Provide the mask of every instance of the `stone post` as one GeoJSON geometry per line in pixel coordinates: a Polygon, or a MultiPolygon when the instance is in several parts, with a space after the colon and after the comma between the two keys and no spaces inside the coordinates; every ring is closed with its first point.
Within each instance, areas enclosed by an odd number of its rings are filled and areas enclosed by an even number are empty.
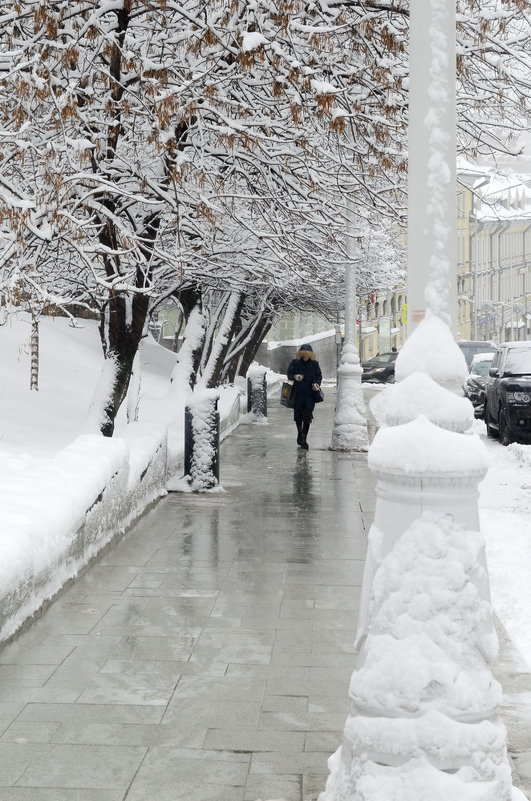
{"type": "Polygon", "coordinates": [[[247,373],[247,412],[255,417],[259,421],[264,421],[267,417],[267,381],[266,379],[267,371],[260,367],[250,367],[247,373]]]}
{"type": "Polygon", "coordinates": [[[219,462],[220,424],[218,407],[219,393],[215,390],[205,390],[192,395],[185,409],[185,440],[184,471],[191,489],[196,492],[212,489],[219,484],[219,462]]]}

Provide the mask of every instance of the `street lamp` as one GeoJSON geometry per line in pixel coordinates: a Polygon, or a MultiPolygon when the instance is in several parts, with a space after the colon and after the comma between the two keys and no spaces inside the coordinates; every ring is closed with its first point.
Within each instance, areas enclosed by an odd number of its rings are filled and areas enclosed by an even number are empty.
{"type": "Polygon", "coordinates": [[[409,337],[396,360],[396,383],[386,409],[385,424],[377,433],[369,451],[369,466],[377,477],[377,500],[364,572],[358,636],[359,664],[350,681],[350,711],[345,725],[343,743],[329,761],[330,775],[320,801],[367,801],[396,798],[512,801],[512,783],[503,727],[495,719],[502,692],[489,667],[496,653],[496,637],[491,613],[484,545],[479,529],[477,484],[485,475],[489,458],[478,436],[467,433],[474,419],[470,402],[459,394],[467,363],[454,340],[456,296],[455,223],[455,0],[411,0],[409,161],[408,304],[411,310],[409,337]]]}
{"type": "Polygon", "coordinates": [[[359,256],[358,234],[356,228],[356,216],[353,202],[348,198],[346,205],[346,239],[345,246],[347,257],[345,272],[345,337],[337,373],[337,398],[330,449],[344,451],[368,451],[368,434],[361,380],[363,371],[356,346],[356,306],[357,290],[356,269],[359,256]]]}

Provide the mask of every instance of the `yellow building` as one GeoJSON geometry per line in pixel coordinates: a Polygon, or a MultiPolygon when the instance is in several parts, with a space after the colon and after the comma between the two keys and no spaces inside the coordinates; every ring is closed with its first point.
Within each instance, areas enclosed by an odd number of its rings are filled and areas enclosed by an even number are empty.
{"type": "MultiPolygon", "coordinates": [[[[457,340],[477,339],[500,342],[531,338],[531,176],[519,176],[501,173],[461,161],[458,166],[458,183],[456,203],[457,263],[457,340]]],[[[406,299],[406,290],[402,289],[383,298],[375,293],[361,299],[366,318],[361,327],[360,352],[364,360],[378,353],[378,333],[380,317],[390,314],[392,318],[392,344],[399,348],[405,340],[407,333],[401,312],[406,299]]]]}
{"type": "Polygon", "coordinates": [[[459,173],[459,191],[458,198],[464,211],[463,219],[458,219],[458,238],[460,231],[463,243],[458,264],[459,318],[458,339],[492,339],[497,342],[527,339],[531,334],[531,327],[528,312],[531,308],[531,178],[478,169],[471,166],[463,166],[459,173]]]}

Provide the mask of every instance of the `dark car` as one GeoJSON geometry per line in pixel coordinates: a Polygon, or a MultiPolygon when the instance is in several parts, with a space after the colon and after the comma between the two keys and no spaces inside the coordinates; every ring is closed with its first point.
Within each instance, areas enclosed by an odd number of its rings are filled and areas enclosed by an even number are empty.
{"type": "Polygon", "coordinates": [[[494,356],[494,352],[488,353],[480,353],[473,357],[470,368],[470,371],[463,385],[464,393],[466,397],[470,400],[474,408],[474,416],[478,419],[483,419],[484,415],[485,399],[485,386],[488,373],[490,367],[494,356]]]}
{"type": "Polygon", "coordinates": [[[457,344],[462,351],[465,357],[467,368],[470,369],[473,357],[480,353],[491,352],[495,351],[496,345],[493,341],[470,340],[462,340],[457,342],[457,344]]]}
{"type": "Polygon", "coordinates": [[[514,441],[524,444],[531,444],[531,340],[509,343],[505,343],[497,347],[486,382],[485,422],[489,436],[498,436],[502,445],[507,445],[514,441]]]}
{"type": "Polygon", "coordinates": [[[395,363],[398,353],[393,351],[380,354],[362,363],[363,372],[362,377],[362,381],[367,382],[391,383],[395,381],[395,363]]]}

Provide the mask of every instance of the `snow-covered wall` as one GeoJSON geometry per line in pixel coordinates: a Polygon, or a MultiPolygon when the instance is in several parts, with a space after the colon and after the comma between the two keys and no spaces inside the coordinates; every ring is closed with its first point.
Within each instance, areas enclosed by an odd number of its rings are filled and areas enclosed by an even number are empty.
{"type": "Polygon", "coordinates": [[[285,374],[289,364],[294,357],[299,346],[305,342],[311,343],[315,352],[323,374],[324,378],[335,378],[337,370],[338,347],[335,340],[335,331],[331,330],[318,335],[313,335],[300,340],[262,343],[256,357],[259,363],[267,366],[274,371],[285,374]]]}
{"type": "MultiPolygon", "coordinates": [[[[21,624],[51,598],[116,536],[121,533],[155,500],[165,494],[170,468],[173,474],[182,467],[183,458],[169,467],[166,429],[149,424],[135,423],[128,426],[121,437],[105,438],[98,435],[82,435],[50,459],[33,462],[30,467],[17,456],[6,468],[0,487],[0,502],[7,513],[0,535],[0,642],[14,634],[21,624]],[[25,485],[24,514],[20,515],[21,489],[25,485]]],[[[237,389],[222,392],[220,408],[222,438],[238,424],[240,414],[240,395],[237,389]]]]}

